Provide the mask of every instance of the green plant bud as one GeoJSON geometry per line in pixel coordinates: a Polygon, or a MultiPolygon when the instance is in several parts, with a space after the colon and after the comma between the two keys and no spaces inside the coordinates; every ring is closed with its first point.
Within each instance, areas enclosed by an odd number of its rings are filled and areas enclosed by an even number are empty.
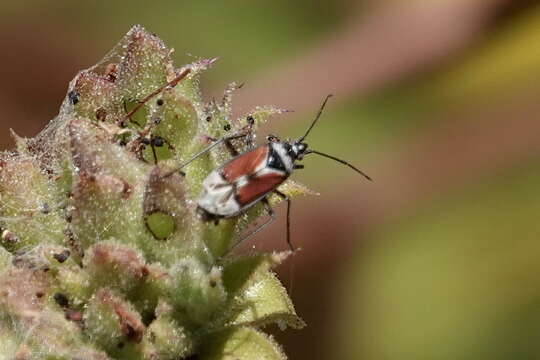
{"type": "MultiPolygon", "coordinates": [[[[13,134],[17,151],[0,153],[0,359],[32,360],[185,359],[285,359],[280,347],[258,329],[272,322],[284,327],[300,328],[305,325],[297,315],[286,291],[272,271],[289,253],[259,254],[238,257],[231,251],[249,229],[261,221],[262,207],[258,204],[241,216],[221,221],[218,225],[205,223],[197,214],[196,200],[200,195],[202,182],[210,172],[232,158],[225,146],[217,146],[180,170],[179,166],[219,138],[252,126],[253,131],[270,117],[285,111],[272,107],[259,107],[237,119],[232,119],[232,95],[240,86],[233,83],[226,88],[222,99],[205,102],[199,88],[200,75],[215,63],[215,59],[201,59],[176,70],[171,59],[171,51],[161,40],[136,25],[100,63],[79,73],[70,84],[58,116],[36,138],[24,139],[13,134]]],[[[313,193],[302,185],[289,181],[278,188],[289,196],[313,193]]],[[[242,152],[252,145],[250,139],[236,139],[233,144],[242,152]]],[[[269,197],[273,205],[283,200],[269,197]]]]}
{"type": "MultiPolygon", "coordinates": [[[[187,334],[185,329],[178,325],[176,321],[170,316],[170,313],[160,313],[147,330],[143,342],[145,355],[149,358],[170,359],[174,359],[190,355],[194,352],[195,346],[193,338],[187,334]]],[[[159,306],[164,307],[163,302],[159,306]]]]}
{"type": "Polygon", "coordinates": [[[225,304],[226,294],[221,279],[221,270],[216,267],[210,269],[204,264],[195,258],[186,259],[173,265],[170,272],[173,279],[174,285],[171,292],[171,301],[175,311],[181,314],[188,324],[199,326],[210,321],[215,316],[218,314],[218,310],[225,304]]]}
{"type": "Polygon", "coordinates": [[[131,347],[141,342],[146,328],[142,322],[140,315],[133,307],[133,306],[117,295],[111,289],[101,289],[90,299],[84,317],[84,323],[88,330],[87,333],[91,339],[102,346],[110,352],[121,352],[125,346],[131,347]]]}
{"type": "Polygon", "coordinates": [[[0,157],[0,212],[2,216],[0,220],[0,227],[3,229],[0,240],[3,246],[10,250],[20,249],[40,242],[54,244],[63,244],[65,237],[64,230],[66,226],[65,220],[60,215],[61,211],[54,196],[54,184],[40,168],[37,162],[29,158],[13,156],[0,157]]]}

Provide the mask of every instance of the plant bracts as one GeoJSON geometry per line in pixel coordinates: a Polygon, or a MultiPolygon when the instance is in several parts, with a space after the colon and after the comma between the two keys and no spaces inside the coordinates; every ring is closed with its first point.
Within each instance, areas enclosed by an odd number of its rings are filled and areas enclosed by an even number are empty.
{"type": "MultiPolygon", "coordinates": [[[[0,155],[0,359],[179,359],[191,357],[199,359],[285,359],[281,348],[259,329],[270,323],[297,328],[303,327],[284,288],[271,270],[285,259],[289,253],[256,254],[237,256],[230,254],[231,246],[261,213],[260,207],[255,207],[244,216],[222,222],[218,225],[202,223],[196,214],[193,201],[199,193],[201,180],[214,168],[229,158],[227,151],[220,147],[202,156],[185,169],[185,176],[170,171],[227,131],[237,131],[246,125],[246,116],[251,115],[258,125],[281,110],[271,107],[260,107],[238,119],[231,119],[231,97],[236,85],[228,86],[222,100],[204,103],[198,85],[200,73],[211,66],[215,60],[200,60],[179,69],[174,68],[170,58],[171,52],[160,39],[137,26],[133,28],[108,56],[97,65],[78,74],[72,82],[59,114],[41,134],[31,140],[15,137],[17,150],[0,155]],[[140,102],[152,93],[157,94],[145,103],[140,102]]],[[[291,195],[310,192],[299,185],[289,182],[281,189],[291,195]]],[[[247,145],[241,141],[234,144],[241,149],[247,145]]]]}

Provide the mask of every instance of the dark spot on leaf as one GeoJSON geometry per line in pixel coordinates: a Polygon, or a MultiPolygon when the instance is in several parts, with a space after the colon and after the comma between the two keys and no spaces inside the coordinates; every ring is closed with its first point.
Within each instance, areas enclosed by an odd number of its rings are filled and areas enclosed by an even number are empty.
{"type": "Polygon", "coordinates": [[[80,94],[73,90],[68,93],[68,97],[72,105],[76,105],[79,101],[79,98],[80,94]]]}
{"type": "Polygon", "coordinates": [[[98,108],[96,112],[96,119],[99,121],[105,121],[106,119],[107,113],[105,109],[103,108],[98,108]]]}
{"type": "Polygon", "coordinates": [[[141,272],[144,277],[148,276],[150,273],[149,269],[145,266],[144,265],[141,269],[141,272]]]}
{"type": "Polygon", "coordinates": [[[63,294],[59,293],[55,293],[53,296],[54,299],[56,303],[60,306],[64,308],[67,308],[69,305],[69,301],[67,297],[63,294]]]}
{"type": "Polygon", "coordinates": [[[229,124],[225,124],[223,128],[224,128],[225,131],[230,131],[231,129],[231,125],[229,124]]]}
{"type": "Polygon", "coordinates": [[[48,203],[44,203],[41,208],[41,212],[44,214],[49,214],[51,212],[51,208],[48,203]]]}
{"type": "Polygon", "coordinates": [[[140,337],[138,333],[131,325],[132,324],[127,323],[125,326],[126,332],[126,334],[125,334],[127,338],[133,341],[137,341],[135,340],[140,337]]]}
{"type": "Polygon", "coordinates": [[[125,181],[123,181],[123,188],[122,192],[123,196],[123,199],[128,199],[131,195],[133,191],[133,189],[131,185],[125,181]]]}
{"type": "MultiPolygon", "coordinates": [[[[142,320],[144,325],[147,326],[148,326],[157,318],[155,313],[155,309],[149,312],[143,312],[142,316],[143,314],[142,320]]],[[[152,336],[152,332],[150,332],[150,336],[152,336]]]]}
{"type": "Polygon", "coordinates": [[[61,263],[65,262],[70,255],[70,251],[68,250],[66,250],[60,253],[52,255],[59,263],[61,263]]]}

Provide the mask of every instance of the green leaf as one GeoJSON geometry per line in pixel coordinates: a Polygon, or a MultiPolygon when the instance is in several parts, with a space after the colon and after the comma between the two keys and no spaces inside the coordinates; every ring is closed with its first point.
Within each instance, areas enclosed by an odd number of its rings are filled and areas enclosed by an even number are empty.
{"type": "Polygon", "coordinates": [[[179,316],[184,322],[197,326],[208,323],[223,306],[227,299],[226,292],[222,283],[222,276],[221,271],[218,267],[214,267],[208,270],[207,265],[199,260],[195,257],[188,257],[184,255],[183,259],[174,264],[171,268],[170,273],[173,279],[170,291],[170,297],[172,305],[179,316]]]}
{"type": "Polygon", "coordinates": [[[200,355],[200,360],[285,360],[286,358],[282,350],[279,346],[271,337],[252,328],[243,327],[226,330],[213,335],[210,341],[202,346],[202,352],[200,355]]]}
{"type": "Polygon", "coordinates": [[[115,84],[102,75],[88,70],[80,73],[72,83],[69,94],[64,106],[73,106],[74,113],[79,116],[87,118],[97,122],[102,119],[110,121],[119,117],[125,113],[124,109],[124,105],[121,100],[118,100],[115,93],[116,89],[115,84]]]}
{"type": "Polygon", "coordinates": [[[123,148],[111,142],[105,131],[93,124],[83,119],[73,119],[68,124],[74,173],[74,185],[71,204],[72,229],[75,237],[81,244],[85,248],[99,241],[113,239],[126,244],[136,245],[144,251],[157,250],[152,246],[155,240],[146,230],[144,224],[142,203],[145,188],[140,176],[149,173],[149,166],[137,160],[134,156],[123,148]]]}
{"type": "Polygon", "coordinates": [[[255,123],[255,128],[267,122],[270,117],[288,112],[288,110],[282,109],[272,106],[257,106],[251,111],[247,114],[241,117],[236,120],[241,126],[245,125],[245,119],[250,116],[254,119],[255,123]]]}
{"type": "Polygon", "coordinates": [[[285,289],[275,275],[269,269],[280,263],[290,252],[285,253],[247,257],[233,262],[225,267],[223,280],[230,296],[228,308],[224,315],[224,322],[226,326],[250,325],[261,326],[271,323],[276,323],[282,328],[288,326],[298,329],[304,327],[305,323],[297,315],[293,305],[285,289]]]}
{"type": "Polygon", "coordinates": [[[1,243],[10,250],[14,250],[39,242],[62,244],[65,238],[64,231],[67,225],[62,215],[62,206],[55,197],[54,182],[44,173],[33,159],[21,156],[5,156],[0,159],[0,227],[4,230],[1,243]]]}
{"type": "Polygon", "coordinates": [[[277,323],[282,330],[288,326],[297,329],[304,327],[305,323],[297,316],[293,305],[285,289],[275,275],[269,271],[263,273],[257,273],[255,283],[233,301],[232,308],[234,314],[229,324],[232,325],[247,325],[262,326],[271,323],[277,323]]]}
{"type": "Polygon", "coordinates": [[[134,26],[122,40],[125,46],[120,49],[119,53],[123,55],[118,65],[116,84],[123,94],[132,100],[140,100],[163,84],[167,83],[167,76],[172,70],[172,65],[170,57],[170,51],[158,37],[149,33],[143,28],[139,26],[134,26]]]}
{"type": "Polygon", "coordinates": [[[146,358],[154,359],[170,359],[183,358],[193,352],[194,348],[194,344],[190,334],[171,317],[169,312],[160,315],[161,308],[170,306],[161,302],[156,311],[158,313],[156,319],[151,323],[146,332],[143,339],[142,344],[146,358]]]}
{"type": "Polygon", "coordinates": [[[172,216],[166,213],[160,212],[155,212],[146,216],[146,222],[148,229],[156,239],[161,240],[165,240],[174,232],[175,228],[174,220],[172,216]]]}

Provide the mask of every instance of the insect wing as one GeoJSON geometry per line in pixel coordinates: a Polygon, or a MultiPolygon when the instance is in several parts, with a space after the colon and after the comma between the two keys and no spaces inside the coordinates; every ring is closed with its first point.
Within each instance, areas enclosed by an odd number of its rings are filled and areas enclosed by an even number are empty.
{"type": "Polygon", "coordinates": [[[236,157],[221,167],[221,174],[225,180],[231,183],[236,182],[243,177],[249,177],[255,174],[260,169],[265,166],[269,150],[269,145],[262,145],[236,157]]]}
{"type": "Polygon", "coordinates": [[[243,208],[251,206],[253,204],[270,192],[274,190],[287,179],[287,176],[282,173],[274,171],[270,171],[263,174],[253,176],[243,185],[238,188],[236,194],[236,200],[243,208]]]}
{"type": "Polygon", "coordinates": [[[229,217],[235,215],[242,209],[236,200],[234,194],[235,189],[233,185],[224,180],[222,176],[217,171],[213,171],[209,175],[203,182],[203,192],[197,201],[198,205],[210,213],[218,216],[229,217]]]}

